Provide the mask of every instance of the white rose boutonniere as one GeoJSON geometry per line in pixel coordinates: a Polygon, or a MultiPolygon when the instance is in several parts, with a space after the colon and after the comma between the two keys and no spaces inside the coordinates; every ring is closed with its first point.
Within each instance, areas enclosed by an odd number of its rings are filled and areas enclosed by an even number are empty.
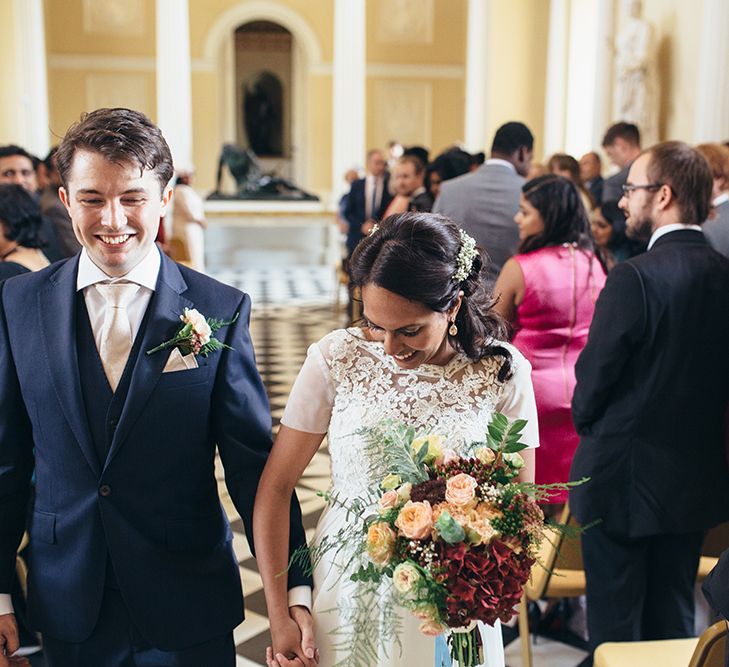
{"type": "Polygon", "coordinates": [[[173,338],[146,352],[147,355],[172,347],[178,347],[184,355],[190,354],[206,356],[212,352],[224,349],[233,349],[214,337],[213,333],[222,327],[230,325],[237,321],[239,313],[236,313],[232,320],[227,321],[203,316],[198,310],[185,308],[180,318],[184,325],[173,338]]]}

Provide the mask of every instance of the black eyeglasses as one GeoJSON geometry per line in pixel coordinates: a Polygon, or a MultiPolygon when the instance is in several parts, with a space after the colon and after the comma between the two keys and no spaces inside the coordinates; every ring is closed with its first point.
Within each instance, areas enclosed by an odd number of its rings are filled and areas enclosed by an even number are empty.
{"type": "Polygon", "coordinates": [[[654,183],[652,184],[641,184],[637,185],[633,184],[626,184],[622,185],[622,191],[625,197],[629,197],[632,192],[642,189],[650,191],[658,189],[664,185],[663,183],[654,183]]]}

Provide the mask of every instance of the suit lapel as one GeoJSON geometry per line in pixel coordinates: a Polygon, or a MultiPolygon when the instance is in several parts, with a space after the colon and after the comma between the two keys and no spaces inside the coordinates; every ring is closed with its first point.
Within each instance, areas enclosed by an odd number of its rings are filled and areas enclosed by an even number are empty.
{"type": "Polygon", "coordinates": [[[66,419],[87,461],[97,477],[100,473],[100,466],[87,421],[81,388],[76,339],[75,312],[76,284],[78,257],[68,261],[49,279],[51,284],[37,294],[43,341],[45,347],[54,389],[66,419]]]}
{"type": "Polygon", "coordinates": [[[132,374],[128,393],[111,446],[106,465],[112,460],[126,439],[145,406],[161,375],[170,352],[165,350],[147,356],[146,352],[163,342],[172,338],[183,325],[179,319],[185,307],[192,307],[192,302],[180,295],[187,290],[187,286],[176,264],[163,255],[155,293],[149,305],[150,311],[139,352],[132,374]]]}

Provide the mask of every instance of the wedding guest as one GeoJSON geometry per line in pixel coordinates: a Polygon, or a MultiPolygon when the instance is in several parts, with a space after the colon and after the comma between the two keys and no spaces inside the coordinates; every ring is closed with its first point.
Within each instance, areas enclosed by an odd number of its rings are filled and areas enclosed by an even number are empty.
{"type": "Polygon", "coordinates": [[[47,184],[40,190],[40,206],[42,215],[52,222],[59,240],[64,257],[71,257],[81,250],[81,245],[76,237],[68,211],[60,199],[58,191],[62,184],[55,162],[55,155],[58,147],[53,147],[43,162],[45,177],[47,184]]]}
{"type": "Polygon", "coordinates": [[[396,194],[385,211],[384,217],[410,210],[417,210],[429,212],[432,207],[433,201],[432,195],[424,187],[425,167],[422,161],[413,154],[407,154],[399,158],[394,167],[393,174],[396,194]]]}
{"type": "Polygon", "coordinates": [[[641,141],[639,128],[634,124],[621,121],[610,126],[604,135],[602,145],[611,162],[619,168],[618,172],[604,180],[602,198],[604,200],[619,200],[622,196],[622,187],[625,183],[632,163],[641,153],[641,141]]]}
{"type": "Polygon", "coordinates": [[[702,144],[696,148],[706,159],[712,172],[713,181],[712,198],[712,211],[708,219],[702,227],[703,231],[712,247],[725,256],[729,257],[729,148],[721,144],[702,144]]]}
{"type": "Polygon", "coordinates": [[[0,185],[0,262],[9,261],[20,265],[31,271],[39,270],[49,265],[49,261],[41,250],[42,242],[40,237],[41,221],[40,209],[32,196],[21,185],[0,185]]]}
{"type": "MultiPolygon", "coordinates": [[[[332,332],[311,347],[288,400],[274,448],[258,488],[254,518],[255,543],[269,609],[284,610],[286,582],[276,575],[286,568],[288,536],[286,529],[290,493],[326,435],[332,462],[333,491],[348,497],[364,495],[378,484],[378,471],[383,464],[381,453],[368,454],[364,430],[388,418],[408,424],[421,433],[447,433],[449,445],[462,453],[469,443],[482,437],[494,411],[528,420],[523,442],[537,446],[537,422],[528,361],[507,342],[504,322],[491,308],[491,296],[485,285],[486,256],[448,217],[424,213],[408,213],[384,219],[377,230],[361,242],[352,258],[351,273],[354,284],[361,288],[365,317],[364,326],[332,332]]],[[[326,553],[314,568],[314,612],[321,665],[331,666],[350,653],[353,644],[372,647],[368,664],[379,667],[406,667],[434,665],[435,641],[419,633],[417,620],[406,611],[397,609],[399,632],[393,633],[393,621],[380,612],[392,603],[392,585],[384,586],[376,598],[364,597],[367,587],[351,580],[352,554],[347,548],[326,553]],[[360,622],[354,627],[351,618],[361,609],[360,622]]],[[[319,520],[313,543],[334,539],[349,517],[345,508],[330,504],[319,520]]],[[[273,654],[296,644],[296,632],[283,611],[271,615],[273,654]]],[[[504,658],[500,627],[481,626],[487,667],[504,667],[504,658]]],[[[524,450],[526,464],[520,475],[521,482],[533,479],[534,448],[524,450]]],[[[296,665],[293,661],[274,658],[270,651],[267,657],[268,667],[296,665]]]]}
{"type": "Polygon", "coordinates": [[[683,142],[664,142],[651,147],[632,162],[620,207],[627,213],[626,225],[629,238],[650,238],[647,252],[614,266],[597,303],[586,346],[575,367],[577,382],[573,399],[573,419],[580,438],[570,474],[573,480],[589,478],[589,482],[570,490],[570,507],[582,525],[596,523],[581,536],[587,587],[587,613],[591,648],[607,641],[658,640],[693,636],[695,579],[705,531],[729,518],[729,472],[726,455],[725,420],[729,389],[729,261],[710,247],[700,227],[710,210],[713,178],[704,156],[683,142]]]}
{"type": "MultiPolygon", "coordinates": [[[[14,145],[0,146],[0,184],[9,184],[22,185],[38,202],[38,183],[35,168],[36,158],[21,147],[14,145]]],[[[48,218],[41,216],[41,231],[40,236],[43,241],[44,252],[50,261],[54,262],[66,257],[63,251],[54,225],[48,218]]]]}
{"type": "Polygon", "coordinates": [[[626,231],[625,214],[619,207],[617,201],[605,201],[593,211],[590,221],[591,230],[595,243],[596,248],[606,270],[609,271],[617,264],[645,250],[645,244],[626,238],[626,231]]]}
{"type": "MultiPolygon", "coordinates": [[[[520,244],[516,254],[506,262],[494,288],[494,295],[498,299],[495,309],[514,325],[513,343],[530,362],[539,419],[540,447],[536,453],[536,482],[542,484],[568,482],[572,457],[579,441],[572,422],[570,405],[575,384],[574,365],[585,344],[597,297],[605,282],[605,273],[596,256],[589,230],[588,218],[575,184],[560,176],[548,175],[529,181],[523,186],[519,211],[515,217],[519,232],[520,244]]],[[[567,491],[554,493],[548,512],[558,514],[567,498],[567,491]]]]}
{"type": "Polygon", "coordinates": [[[205,230],[207,226],[205,216],[203,200],[191,186],[194,175],[194,168],[188,167],[178,171],[173,197],[172,237],[182,240],[189,253],[191,269],[205,273],[205,230]]]}
{"type": "Polygon", "coordinates": [[[579,164],[575,158],[571,155],[558,153],[553,155],[549,160],[547,165],[549,172],[563,177],[573,182],[577,187],[584,206],[586,211],[591,211],[594,207],[594,199],[583,183],[579,164]]]}
{"type": "Polygon", "coordinates": [[[508,122],[498,128],[493,139],[490,158],[475,171],[453,179],[442,185],[441,192],[433,207],[434,212],[444,214],[457,222],[476,239],[477,243],[487,251],[491,259],[488,268],[488,279],[491,284],[505,262],[514,252],[518,244],[518,230],[513,219],[519,207],[519,194],[533,157],[534,137],[527,126],[519,122],[508,122]]]}
{"type": "Polygon", "coordinates": [[[603,201],[603,192],[604,180],[601,174],[602,170],[602,163],[599,154],[593,151],[590,151],[582,156],[579,161],[580,175],[585,186],[591,194],[594,202],[598,205],[603,201]]]}
{"type": "Polygon", "coordinates": [[[427,167],[427,179],[430,192],[435,200],[440,193],[440,189],[441,183],[456,177],[470,172],[471,168],[471,155],[456,146],[445,151],[436,157],[427,167]]]}

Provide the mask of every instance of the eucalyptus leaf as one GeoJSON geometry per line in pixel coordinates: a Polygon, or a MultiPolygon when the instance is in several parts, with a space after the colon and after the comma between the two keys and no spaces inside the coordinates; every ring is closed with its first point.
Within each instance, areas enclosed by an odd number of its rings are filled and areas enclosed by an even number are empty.
{"type": "Polygon", "coordinates": [[[435,527],[438,532],[446,543],[452,544],[462,542],[465,538],[465,532],[463,528],[447,511],[443,511],[436,522],[435,527]]]}

